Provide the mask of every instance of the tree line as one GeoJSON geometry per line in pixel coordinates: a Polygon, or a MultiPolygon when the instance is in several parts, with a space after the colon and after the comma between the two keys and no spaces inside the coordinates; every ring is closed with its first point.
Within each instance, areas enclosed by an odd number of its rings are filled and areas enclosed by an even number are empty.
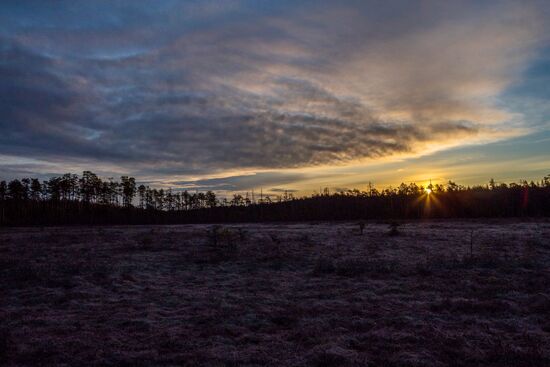
{"type": "Polygon", "coordinates": [[[0,225],[122,224],[232,222],[327,220],[378,219],[461,218],[531,216],[550,216],[550,175],[545,176],[539,182],[522,180],[517,183],[496,183],[492,178],[486,185],[464,186],[451,181],[446,184],[430,184],[426,187],[413,183],[378,190],[370,182],[365,190],[342,190],[331,193],[328,188],[309,196],[297,197],[287,192],[278,196],[249,193],[220,198],[212,191],[191,193],[186,190],[159,189],[136,183],[136,178],[123,176],[118,180],[101,178],[89,171],[84,171],[81,176],[70,173],[43,181],[33,178],[14,179],[8,182],[0,180],[0,225]]]}

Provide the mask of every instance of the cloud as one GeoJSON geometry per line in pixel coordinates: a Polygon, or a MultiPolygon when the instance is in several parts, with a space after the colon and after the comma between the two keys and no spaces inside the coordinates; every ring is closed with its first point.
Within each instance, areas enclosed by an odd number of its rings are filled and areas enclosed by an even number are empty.
{"type": "MultiPolygon", "coordinates": [[[[268,185],[282,185],[297,181],[306,177],[306,175],[299,173],[262,172],[254,174],[215,178],[187,181],[173,181],[168,183],[181,189],[205,191],[209,190],[216,191],[246,191],[257,190],[268,185]]],[[[278,192],[285,189],[272,188],[264,191],[278,192]]],[[[296,190],[289,190],[290,193],[296,190]]]]}
{"type": "Polygon", "coordinates": [[[2,131],[0,142],[2,153],[22,154],[29,153],[36,155],[42,154],[56,156],[66,151],[69,157],[76,155],[104,156],[106,154],[96,145],[88,141],[87,135],[93,128],[93,115],[90,106],[99,100],[84,86],[85,82],[75,75],[59,76],[64,66],[62,62],[41,56],[21,48],[16,44],[5,43],[0,50],[0,102],[0,127],[2,131]]]}
{"type": "MultiPolygon", "coordinates": [[[[542,3],[481,5],[474,1],[459,7],[452,4],[406,2],[391,9],[378,3],[307,3],[286,8],[284,4],[265,9],[236,1],[221,7],[212,3],[184,5],[167,1],[150,13],[146,3],[115,5],[99,2],[90,9],[90,5],[72,5],[61,23],[46,9],[39,7],[35,15],[23,22],[9,21],[2,32],[0,52],[0,128],[0,153],[9,155],[97,167],[149,177],[219,175],[240,170],[269,170],[353,163],[395,156],[413,156],[448,147],[497,139],[522,132],[521,116],[498,105],[498,96],[520,77],[544,39],[546,26],[537,11],[542,3]],[[84,14],[101,9],[112,16],[100,16],[97,22],[84,21],[84,14]]],[[[182,181],[177,184],[224,190],[250,188],[259,185],[277,186],[291,181],[278,182],[278,176],[262,175],[245,178],[226,178],[221,181],[182,181]]]]}
{"type": "Polygon", "coordinates": [[[282,193],[294,193],[299,191],[294,189],[274,188],[271,188],[269,191],[269,192],[277,194],[282,193]]]}

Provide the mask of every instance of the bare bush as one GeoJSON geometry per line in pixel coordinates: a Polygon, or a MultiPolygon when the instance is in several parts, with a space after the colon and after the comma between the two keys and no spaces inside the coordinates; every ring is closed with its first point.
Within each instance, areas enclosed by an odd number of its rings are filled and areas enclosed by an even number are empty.
{"type": "Polygon", "coordinates": [[[393,222],[389,224],[389,228],[388,235],[391,236],[398,236],[399,234],[399,229],[398,231],[399,223],[395,222],[393,222]]]}
{"type": "Polygon", "coordinates": [[[336,261],[335,267],[336,265],[336,274],[348,277],[353,277],[362,276],[367,274],[372,275],[381,275],[393,273],[398,270],[397,263],[387,260],[368,260],[352,258],[347,258],[336,261]]]}
{"type": "Polygon", "coordinates": [[[216,263],[235,259],[238,253],[238,247],[237,243],[241,235],[236,231],[229,228],[225,228],[217,225],[210,228],[208,235],[208,240],[206,248],[207,252],[206,257],[207,262],[211,262],[216,263]]]}
{"type": "Polygon", "coordinates": [[[365,222],[363,221],[361,221],[358,223],[360,231],[360,235],[364,235],[363,234],[365,227],[365,222]]]}
{"type": "Polygon", "coordinates": [[[316,260],[312,273],[314,275],[332,274],[336,271],[336,267],[332,258],[328,257],[321,256],[316,260]]]}

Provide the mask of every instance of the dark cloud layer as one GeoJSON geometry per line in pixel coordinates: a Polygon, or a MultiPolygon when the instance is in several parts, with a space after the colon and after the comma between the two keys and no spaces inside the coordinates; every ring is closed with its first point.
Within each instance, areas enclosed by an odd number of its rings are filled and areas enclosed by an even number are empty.
{"type": "MultiPolygon", "coordinates": [[[[105,86],[94,82],[95,77],[74,75],[66,71],[75,67],[33,53],[13,45],[2,49],[1,86],[1,126],[4,133],[0,141],[4,153],[88,158],[147,165],[160,163],[174,165],[183,173],[194,168],[288,167],[350,160],[359,157],[377,157],[410,150],[413,143],[458,133],[475,133],[478,128],[463,122],[447,122],[425,127],[408,124],[380,121],[354,103],[342,100],[321,89],[299,80],[277,81],[278,90],[272,101],[236,90],[226,90],[217,95],[193,90],[191,83],[187,92],[166,91],[156,85],[157,79],[143,86],[105,86]],[[287,97],[295,101],[323,103],[325,109],[330,108],[336,117],[331,118],[308,113],[285,112],[283,105],[287,97]]],[[[102,62],[106,70],[119,66],[102,62]]]]}
{"type": "MultiPolygon", "coordinates": [[[[497,136],[510,116],[491,102],[521,70],[540,38],[542,24],[536,11],[541,5],[533,1],[522,9],[506,3],[495,6],[473,3],[462,6],[404,2],[388,7],[363,2],[344,4],[305,3],[301,5],[233,2],[131,2],[56,2],[47,6],[41,1],[27,7],[11,1],[1,5],[0,52],[0,155],[53,162],[61,161],[116,171],[118,167],[134,174],[150,176],[197,175],[239,170],[309,167],[403,154],[416,154],[426,149],[497,136]],[[478,26],[478,41],[471,39],[470,27],[478,26]],[[487,47],[492,36],[508,31],[487,47]],[[88,14],[97,14],[97,19],[90,22],[88,14]]],[[[263,175],[176,183],[180,185],[223,190],[264,185],[279,186],[290,182],[271,175],[263,175]]]]}

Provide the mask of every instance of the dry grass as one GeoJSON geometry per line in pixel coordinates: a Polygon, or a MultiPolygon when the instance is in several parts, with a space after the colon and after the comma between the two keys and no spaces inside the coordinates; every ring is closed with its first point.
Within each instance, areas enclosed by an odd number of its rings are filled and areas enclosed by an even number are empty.
{"type": "Polygon", "coordinates": [[[272,225],[126,227],[27,229],[3,229],[0,233],[0,365],[15,366],[265,366],[550,366],[550,223],[495,222],[480,224],[464,222],[431,222],[399,225],[399,236],[388,236],[388,225],[367,223],[358,237],[357,223],[272,225]],[[473,229],[474,233],[472,252],[469,239],[473,229]]]}

